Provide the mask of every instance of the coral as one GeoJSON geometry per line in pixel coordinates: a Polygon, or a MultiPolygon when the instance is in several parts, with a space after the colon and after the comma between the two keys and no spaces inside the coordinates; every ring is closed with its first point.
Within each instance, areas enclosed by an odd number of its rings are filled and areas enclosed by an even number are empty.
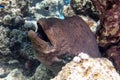
{"type": "Polygon", "coordinates": [[[14,69],[14,70],[10,72],[8,76],[2,79],[0,79],[1,80],[27,80],[27,78],[25,78],[20,70],[16,69],[14,69]]]}
{"type": "MultiPolygon", "coordinates": [[[[13,57],[8,56],[6,56],[2,55],[4,56],[0,55],[0,80],[5,80],[5,76],[6,78],[8,74],[11,74],[9,73],[13,71],[12,70],[17,68],[22,70],[21,66],[22,68],[22,66],[20,62],[17,60],[11,58],[13,57]]],[[[10,78],[10,75],[9,76],[10,78]]]]}
{"type": "Polygon", "coordinates": [[[119,47],[119,45],[118,45],[120,42],[120,12],[119,14],[120,10],[120,0],[101,0],[95,1],[97,0],[92,0],[93,4],[95,5],[96,9],[99,13],[100,18],[102,27],[101,28],[97,33],[97,37],[100,48],[101,46],[101,50],[104,54],[105,52],[106,57],[107,57],[111,60],[112,60],[116,67],[119,73],[120,71],[120,65],[118,57],[120,58],[119,47]],[[113,55],[117,55],[117,57],[115,56],[113,55]]]}
{"type": "Polygon", "coordinates": [[[80,15],[81,18],[87,23],[90,28],[90,29],[94,34],[99,30],[100,26],[98,25],[100,25],[100,21],[97,22],[91,18],[87,16],[80,15]]]}
{"type": "Polygon", "coordinates": [[[54,72],[57,72],[61,69],[61,65],[62,66],[68,62],[76,55],[80,52],[89,52],[89,54],[93,57],[100,57],[100,55],[97,44],[95,38],[95,37],[91,31],[90,30],[88,26],[80,17],[76,16],[72,17],[71,17],[64,19],[66,20],[61,20],[56,18],[42,19],[41,18],[38,22],[38,34],[31,30],[30,30],[28,34],[31,40],[36,51],[36,56],[41,62],[47,66],[54,72]]]}
{"type": "Polygon", "coordinates": [[[9,44],[9,39],[7,35],[8,35],[9,31],[9,29],[2,26],[0,26],[0,53],[4,55],[8,55],[6,54],[10,53],[9,44]]]}
{"type": "Polygon", "coordinates": [[[3,21],[4,25],[11,25],[11,21],[12,17],[10,15],[6,15],[5,17],[4,15],[3,21]]]}
{"type": "MultiPolygon", "coordinates": [[[[43,65],[42,64],[38,66],[35,73],[32,77],[25,76],[22,72],[21,69],[16,68],[10,71],[8,75],[7,73],[7,75],[3,77],[0,75],[0,80],[51,80],[49,79],[53,78],[53,73],[49,70],[43,65]]],[[[1,73],[4,73],[5,71],[5,70],[0,68],[1,73]]]]}
{"type": "Polygon", "coordinates": [[[21,16],[19,15],[23,16],[27,16],[29,11],[28,12],[29,8],[28,10],[29,5],[29,1],[25,0],[27,1],[23,0],[0,0],[0,5],[4,6],[4,8],[0,8],[0,14],[1,12],[0,17],[0,21],[2,24],[2,21],[6,15],[10,15],[12,18],[17,16],[21,16]]]}
{"type": "Polygon", "coordinates": [[[114,5],[112,9],[108,10],[105,15],[105,17],[103,17],[103,23],[104,21],[103,25],[104,29],[102,29],[99,31],[100,33],[99,32],[100,36],[99,42],[101,46],[106,46],[110,44],[119,42],[120,38],[120,31],[119,33],[120,27],[120,12],[119,14],[120,9],[118,5],[114,5]]]}
{"type": "MultiPolygon", "coordinates": [[[[101,0],[95,1],[97,0],[91,0],[93,3],[96,9],[99,13],[101,20],[102,18],[102,21],[105,16],[108,10],[112,9],[112,8],[114,4],[118,4],[119,2],[119,0],[101,0]]],[[[104,21],[103,20],[103,22],[104,22],[104,21]]]]}
{"type": "Polygon", "coordinates": [[[35,19],[36,17],[38,21],[39,18],[45,18],[45,17],[49,18],[50,17],[54,17],[64,19],[64,17],[63,12],[62,14],[64,4],[63,0],[59,1],[61,0],[48,0],[50,1],[46,0],[42,0],[44,1],[40,1],[39,3],[35,1],[34,0],[31,4],[30,10],[33,14],[35,17],[35,19]]]}
{"type": "Polygon", "coordinates": [[[33,56],[34,53],[34,49],[32,49],[32,46],[29,39],[28,38],[27,34],[26,36],[27,32],[27,29],[26,31],[17,29],[13,29],[10,33],[9,37],[10,39],[10,43],[9,44],[11,45],[9,45],[11,52],[12,50],[13,55],[16,55],[16,57],[22,55],[23,56],[27,56],[25,57],[29,59],[34,58],[34,54],[33,56]]]}
{"type": "Polygon", "coordinates": [[[66,17],[70,17],[75,16],[75,14],[70,5],[69,6],[67,5],[68,6],[64,5],[63,10],[63,15],[66,17]]]}
{"type": "Polygon", "coordinates": [[[2,13],[0,17],[10,13],[14,14],[12,13],[17,14],[19,14],[20,10],[18,8],[16,3],[18,2],[15,0],[0,0],[0,4],[4,6],[4,8],[0,10],[1,14],[2,12],[3,14],[2,13]]]}
{"type": "Polygon", "coordinates": [[[110,60],[114,62],[114,66],[116,67],[118,73],[119,72],[120,74],[120,43],[116,44],[118,45],[112,45],[110,48],[106,50],[106,54],[110,60]]]}
{"type": "Polygon", "coordinates": [[[7,33],[7,37],[9,37],[9,43],[8,41],[9,47],[12,53],[11,55],[15,56],[13,55],[17,56],[16,57],[21,55],[25,57],[31,59],[29,58],[34,58],[34,50],[29,39],[27,33],[28,35],[28,31],[32,29],[32,30],[36,31],[34,30],[37,30],[37,22],[32,20],[30,21],[26,20],[28,19],[23,19],[23,18],[22,16],[10,17],[10,15],[6,15],[3,20],[4,21],[3,24],[5,28],[6,24],[10,30],[8,35],[7,33]]]}
{"type": "Polygon", "coordinates": [[[11,29],[17,28],[15,29],[17,29],[23,25],[24,25],[25,21],[22,16],[16,16],[14,17],[8,14],[9,15],[6,15],[3,17],[2,22],[3,23],[2,26],[3,24],[6,28],[6,26],[10,28],[11,29]]]}
{"type": "Polygon", "coordinates": [[[40,64],[37,68],[35,74],[29,79],[34,80],[50,80],[50,78],[53,78],[53,73],[44,66],[45,65],[40,64]]]}
{"type": "Polygon", "coordinates": [[[97,33],[96,32],[99,28],[100,27],[99,24],[99,18],[98,14],[93,5],[91,1],[92,0],[71,0],[70,5],[70,9],[71,7],[74,12],[76,16],[77,15],[81,16],[84,21],[88,24],[93,33],[97,33]]]}
{"type": "Polygon", "coordinates": [[[92,0],[71,0],[70,7],[71,5],[71,7],[77,15],[83,14],[81,15],[87,15],[91,17],[96,20],[98,19],[97,14],[93,5],[91,1],[92,0]]]}
{"type": "Polygon", "coordinates": [[[53,17],[63,19],[66,17],[64,16],[70,16],[74,14],[70,7],[70,0],[48,0],[50,1],[46,0],[43,0],[39,2],[36,1],[38,0],[33,0],[35,1],[32,1],[29,8],[31,13],[33,13],[34,17],[38,20],[40,18],[49,18],[53,17]]]}
{"type": "MultiPolygon", "coordinates": [[[[11,70],[11,66],[12,68],[12,69],[21,67],[22,71],[25,74],[23,75],[32,76],[34,72],[36,67],[37,67],[39,63],[34,56],[35,51],[34,50],[29,39],[27,34],[29,29],[35,30],[37,27],[35,25],[36,20],[32,21],[33,18],[28,18],[30,17],[28,9],[29,4],[29,0],[0,0],[0,34],[1,32],[0,37],[0,67],[2,68],[7,71],[7,73],[8,75],[8,71],[6,69],[6,68],[11,70]],[[13,64],[8,65],[11,59],[14,59],[18,61],[20,63],[16,66],[13,64]],[[1,59],[4,59],[2,62],[1,59]],[[29,23],[28,21],[29,19],[29,23]],[[6,65],[7,63],[7,67],[6,65]],[[34,68],[33,66],[34,64],[34,68]]],[[[3,74],[2,74],[1,76],[5,75],[3,74]]],[[[4,74],[6,75],[6,73],[4,74]]]]}
{"type": "Polygon", "coordinates": [[[85,52],[83,55],[83,53],[81,54],[80,52],[80,55],[75,57],[74,58],[71,62],[66,64],[58,74],[55,78],[51,79],[52,80],[120,80],[120,76],[119,75],[116,71],[114,67],[110,61],[108,59],[104,58],[95,58],[87,57],[89,56],[85,52]],[[75,58],[77,57],[77,62],[75,58]]]}

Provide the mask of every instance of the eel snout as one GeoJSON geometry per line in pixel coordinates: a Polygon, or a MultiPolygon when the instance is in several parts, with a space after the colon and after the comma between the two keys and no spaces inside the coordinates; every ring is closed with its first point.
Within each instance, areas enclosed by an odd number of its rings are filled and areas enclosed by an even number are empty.
{"type": "Polygon", "coordinates": [[[36,32],[33,31],[33,30],[31,30],[28,32],[28,35],[31,40],[36,50],[38,48],[38,51],[41,51],[42,53],[46,54],[52,51],[55,51],[52,49],[52,46],[50,41],[44,32],[42,31],[41,32],[40,31],[36,33],[36,32]],[[40,33],[39,32],[40,32],[40,33]],[[41,33],[42,32],[42,33],[41,33]]]}

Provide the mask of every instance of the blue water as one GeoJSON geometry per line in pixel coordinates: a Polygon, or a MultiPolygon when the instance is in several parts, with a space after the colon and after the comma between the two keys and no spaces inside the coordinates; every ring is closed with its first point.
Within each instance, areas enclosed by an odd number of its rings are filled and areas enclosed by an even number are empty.
{"type": "Polygon", "coordinates": [[[3,9],[4,7],[4,6],[0,4],[0,9],[3,9]]]}
{"type": "Polygon", "coordinates": [[[66,5],[70,4],[70,0],[64,0],[65,5],[66,5]]]}
{"type": "Polygon", "coordinates": [[[65,18],[63,14],[61,13],[59,16],[60,19],[64,19],[65,18]]]}

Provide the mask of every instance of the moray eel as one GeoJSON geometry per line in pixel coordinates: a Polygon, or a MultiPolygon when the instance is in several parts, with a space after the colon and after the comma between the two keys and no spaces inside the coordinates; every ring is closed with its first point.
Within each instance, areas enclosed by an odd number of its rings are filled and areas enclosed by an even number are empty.
{"type": "Polygon", "coordinates": [[[54,72],[57,72],[61,70],[62,66],[63,66],[68,62],[75,56],[79,54],[81,52],[88,53],[90,56],[95,57],[100,57],[100,55],[96,41],[94,34],[91,31],[88,26],[81,18],[77,16],[72,16],[74,17],[70,17],[66,18],[63,20],[55,18],[51,18],[47,19],[43,18],[38,21],[38,31],[37,33],[31,30],[28,33],[28,35],[32,42],[36,52],[36,56],[40,62],[47,66],[48,68],[54,72]]]}

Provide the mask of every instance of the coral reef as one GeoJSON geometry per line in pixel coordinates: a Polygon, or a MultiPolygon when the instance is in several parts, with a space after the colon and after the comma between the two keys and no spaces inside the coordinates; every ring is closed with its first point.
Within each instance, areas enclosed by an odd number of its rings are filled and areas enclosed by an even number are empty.
{"type": "Polygon", "coordinates": [[[38,22],[38,34],[31,30],[30,30],[28,34],[32,42],[34,47],[35,47],[36,53],[37,58],[44,64],[49,67],[52,71],[57,72],[61,69],[61,65],[62,66],[72,59],[72,58],[80,52],[89,52],[89,54],[93,57],[100,57],[100,55],[97,44],[95,38],[95,37],[91,31],[88,26],[81,18],[77,16],[73,16],[73,17],[66,18],[65,20],[61,20],[56,18],[42,19],[41,18],[38,22]]]}
{"type": "MultiPolygon", "coordinates": [[[[24,67],[20,62],[19,60],[15,59],[11,58],[13,57],[2,55],[4,56],[0,55],[0,80],[6,77],[12,70],[17,68],[22,70],[23,68],[24,67]]],[[[22,72],[23,72],[24,71],[22,71],[22,72]]]]}
{"type": "MultiPolygon", "coordinates": [[[[49,79],[53,78],[53,73],[49,70],[43,65],[42,64],[38,66],[34,75],[31,77],[26,76],[22,73],[21,69],[14,68],[16,69],[11,70],[7,76],[2,78],[0,75],[0,80],[51,80],[49,79]]],[[[0,69],[1,72],[4,72],[4,70],[0,69]]]]}
{"type": "Polygon", "coordinates": [[[57,75],[53,78],[53,74],[43,65],[42,64],[37,68],[35,73],[32,77],[28,77],[24,76],[22,72],[20,71],[22,70],[16,69],[12,70],[5,78],[1,78],[0,76],[0,80],[16,80],[17,77],[17,80],[81,80],[79,79],[84,80],[96,80],[94,79],[101,80],[105,80],[103,79],[108,80],[106,79],[113,80],[119,80],[120,78],[119,74],[116,71],[114,67],[111,62],[111,61],[107,60],[109,59],[103,58],[93,58],[88,55],[88,52],[87,54],[82,52],[77,56],[75,56],[71,62],[67,63],[57,75]],[[53,79],[51,79],[52,77],[53,79]]]}
{"type": "Polygon", "coordinates": [[[9,39],[7,35],[9,34],[9,29],[2,26],[0,26],[0,54],[4,55],[8,55],[6,54],[10,53],[9,44],[9,39]]]}
{"type": "Polygon", "coordinates": [[[30,80],[26,78],[25,78],[22,73],[22,72],[17,69],[15,69],[8,74],[10,75],[6,75],[8,76],[2,79],[0,79],[1,80],[30,80]]]}
{"type": "Polygon", "coordinates": [[[71,0],[71,4],[70,2],[72,8],[75,12],[77,14],[81,14],[79,13],[86,14],[87,10],[89,9],[93,9],[94,11],[94,6],[92,6],[92,2],[89,0],[71,0]]]}
{"type": "Polygon", "coordinates": [[[28,18],[30,17],[29,12],[29,1],[27,0],[0,0],[0,34],[0,58],[1,56],[0,63],[0,67],[4,70],[2,71],[6,71],[6,72],[0,75],[1,76],[6,75],[12,70],[16,68],[22,69],[22,71],[23,75],[30,76],[32,76],[35,71],[36,67],[40,64],[36,59],[34,55],[35,52],[27,35],[29,30],[31,29],[35,31],[37,27],[36,26],[35,22],[37,21],[32,18],[28,18]],[[11,63],[12,60],[18,61],[17,66],[13,63],[13,64],[9,64],[9,62],[11,63]],[[6,65],[7,63],[7,67],[6,65]],[[4,7],[1,7],[2,6],[4,7]]]}
{"type": "Polygon", "coordinates": [[[120,74],[120,59],[119,61],[120,57],[120,43],[119,43],[115,45],[113,45],[108,49],[106,51],[107,57],[112,61],[113,61],[115,67],[120,74]]]}
{"type": "Polygon", "coordinates": [[[42,0],[38,2],[36,1],[38,0],[36,0],[32,2],[30,8],[30,12],[33,13],[33,14],[37,20],[40,18],[47,18],[54,17],[64,19],[64,17],[63,12],[62,14],[64,4],[63,0],[48,0],[50,1],[46,0],[42,0]]]}
{"type": "Polygon", "coordinates": [[[22,31],[23,30],[13,29],[10,33],[9,37],[10,39],[9,45],[11,52],[12,50],[13,55],[17,56],[16,57],[20,55],[22,55],[26,56],[26,59],[28,56],[29,60],[31,58],[33,58],[34,54],[33,56],[34,52],[34,49],[33,51],[30,41],[28,42],[29,39],[28,38],[26,34],[27,34],[27,29],[25,32],[24,30],[22,31]]]}
{"type": "Polygon", "coordinates": [[[64,5],[63,10],[63,15],[66,17],[71,17],[76,15],[70,5],[64,5]]]}
{"type": "Polygon", "coordinates": [[[71,62],[65,65],[55,78],[51,79],[52,80],[120,80],[120,76],[119,75],[116,71],[114,67],[110,61],[108,59],[104,58],[92,58],[87,55],[89,53],[85,54],[87,53],[79,53],[81,54],[75,57],[74,58],[71,62]]]}
{"type": "Polygon", "coordinates": [[[1,12],[0,16],[1,20],[0,18],[0,22],[2,22],[1,18],[2,20],[5,15],[9,15],[13,17],[20,15],[26,16],[24,15],[27,14],[28,11],[25,10],[29,10],[28,7],[29,2],[26,0],[27,1],[22,0],[18,1],[20,0],[0,0],[0,5],[4,6],[4,8],[0,8],[0,14],[1,12]]]}
{"type": "Polygon", "coordinates": [[[98,25],[100,25],[99,20],[98,14],[93,5],[91,1],[92,0],[71,0],[70,5],[70,6],[74,12],[76,14],[74,15],[79,15],[81,18],[82,16],[82,18],[89,26],[92,31],[92,32],[96,33],[100,26],[98,25]]]}
{"type": "MultiPolygon", "coordinates": [[[[115,71],[113,66],[107,59],[101,58],[91,58],[86,54],[83,55],[83,53],[79,54],[81,51],[89,54],[93,57],[99,56],[99,53],[96,41],[92,33],[96,34],[99,45],[100,50],[102,54],[106,54],[104,56],[113,61],[114,65],[118,72],[120,72],[120,44],[119,35],[120,13],[119,15],[120,10],[119,5],[120,7],[120,0],[0,0],[0,80],[50,80],[54,76],[58,74],[53,74],[53,72],[57,72],[61,70],[62,66],[63,66],[67,63],[67,68],[63,68],[64,72],[63,78],[67,77],[67,76],[71,77],[75,79],[86,73],[86,75],[88,70],[96,70],[94,72],[101,70],[101,72],[96,78],[101,76],[102,73],[102,77],[105,78],[109,76],[109,73],[113,76],[115,74],[113,79],[117,80],[118,75],[115,71]],[[81,64],[83,65],[82,61],[87,64],[88,69],[83,69],[87,72],[78,73],[79,69],[81,71],[81,64]],[[75,67],[72,66],[71,72],[74,73],[69,75],[70,74],[65,75],[69,69],[71,65],[75,65],[75,67]],[[106,74],[103,73],[107,70],[109,72],[106,76],[106,74]],[[32,35],[32,43],[29,38],[32,35]],[[108,68],[110,66],[106,66],[107,62],[111,66],[108,68]],[[98,70],[97,62],[100,66],[98,70]],[[76,18],[71,16],[75,16],[80,16],[76,18]],[[51,18],[49,19],[40,19],[42,18],[51,18]],[[68,62],[73,59],[73,61],[69,63],[68,62]],[[110,69],[112,69],[113,72],[110,72],[110,69]],[[100,20],[100,27],[99,24],[99,18],[100,20]],[[69,16],[71,18],[65,18],[69,16]],[[29,37],[28,36],[28,30],[29,31],[29,37]],[[85,22],[80,19],[82,18],[85,22]],[[92,31],[91,33],[90,28],[92,31]],[[39,42],[40,44],[36,43],[39,42]],[[76,73],[75,76],[74,72],[76,73]],[[97,71],[96,69],[97,66],[97,71]],[[77,68],[77,72],[76,71],[77,68]]],[[[80,78],[89,78],[87,76],[80,78]]],[[[90,74],[95,74],[91,71],[90,74]]],[[[55,77],[59,80],[61,78],[55,77]]],[[[60,71],[60,76],[62,76],[60,71]]]]}
{"type": "Polygon", "coordinates": [[[100,18],[102,27],[101,28],[98,32],[97,35],[98,42],[102,52],[105,53],[106,57],[107,57],[114,62],[117,69],[119,73],[120,71],[120,60],[118,58],[120,57],[120,53],[117,51],[119,51],[120,35],[120,12],[119,14],[120,10],[120,1],[118,0],[106,0],[102,1],[104,0],[100,1],[102,0],[95,1],[97,0],[92,0],[93,4],[95,5],[96,9],[99,13],[100,18]]]}
{"type": "Polygon", "coordinates": [[[98,25],[100,25],[100,21],[97,21],[97,22],[89,17],[87,16],[80,15],[81,18],[87,23],[90,28],[90,29],[94,34],[99,30],[100,26],[98,25]]]}
{"type": "Polygon", "coordinates": [[[50,1],[46,0],[41,0],[38,2],[37,0],[33,0],[35,1],[32,1],[29,8],[30,12],[30,13],[34,14],[31,16],[34,16],[37,20],[41,18],[51,18],[51,17],[63,19],[67,16],[68,18],[68,16],[72,16],[75,15],[73,11],[70,6],[70,0],[48,0],[50,1]]]}
{"type": "Polygon", "coordinates": [[[80,15],[89,16],[90,18],[96,20],[94,21],[98,21],[99,20],[98,15],[98,14],[95,9],[93,5],[91,0],[71,0],[70,7],[71,5],[71,7],[74,11],[76,15],[80,15]]]}
{"type": "Polygon", "coordinates": [[[52,72],[42,64],[40,64],[37,68],[35,74],[29,79],[32,80],[51,80],[49,79],[53,78],[53,76],[54,76],[52,72]]]}
{"type": "Polygon", "coordinates": [[[120,11],[119,5],[113,5],[113,8],[108,10],[106,10],[106,12],[104,16],[102,16],[103,20],[102,19],[104,29],[102,29],[98,32],[101,32],[99,33],[100,35],[100,39],[101,39],[99,43],[102,45],[100,46],[106,46],[112,43],[116,43],[119,42],[119,30],[120,24],[119,26],[120,22],[119,21],[120,17],[119,19],[120,15],[119,11],[120,11]],[[111,15],[113,16],[108,16],[111,15]]]}

